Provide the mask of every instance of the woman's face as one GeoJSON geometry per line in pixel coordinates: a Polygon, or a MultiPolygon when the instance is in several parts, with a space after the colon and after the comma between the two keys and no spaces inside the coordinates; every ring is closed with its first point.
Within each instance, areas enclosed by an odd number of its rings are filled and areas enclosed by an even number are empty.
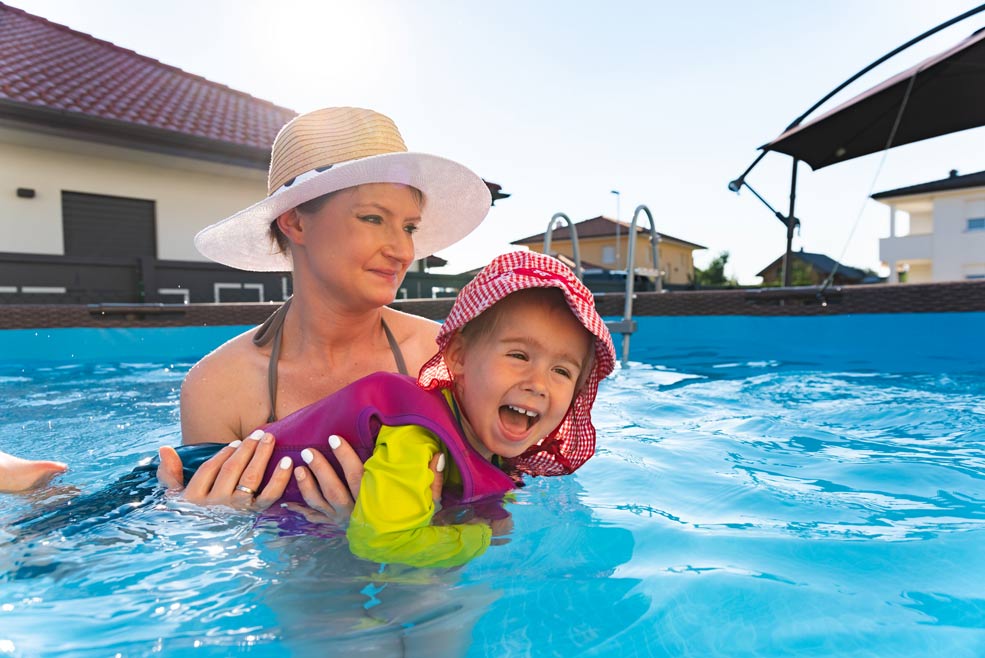
{"type": "Polygon", "coordinates": [[[341,190],[330,197],[317,212],[310,214],[297,211],[298,230],[294,236],[293,252],[295,276],[308,277],[333,297],[355,307],[378,307],[390,303],[394,298],[408,268],[414,260],[413,234],[421,221],[420,195],[416,190],[400,184],[374,183],[341,190]]]}

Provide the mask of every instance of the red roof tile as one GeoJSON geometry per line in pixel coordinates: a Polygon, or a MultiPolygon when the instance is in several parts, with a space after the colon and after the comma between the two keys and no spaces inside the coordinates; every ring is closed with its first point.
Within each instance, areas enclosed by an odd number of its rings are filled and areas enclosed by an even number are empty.
{"type": "Polygon", "coordinates": [[[190,136],[267,150],[281,126],[295,116],[295,112],[80,32],[0,3],[0,100],[170,131],[190,136]]]}

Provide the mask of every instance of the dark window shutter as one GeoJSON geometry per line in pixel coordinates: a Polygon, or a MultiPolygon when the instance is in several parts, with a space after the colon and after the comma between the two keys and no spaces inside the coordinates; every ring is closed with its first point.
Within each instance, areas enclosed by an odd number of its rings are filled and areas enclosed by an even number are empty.
{"type": "Polygon", "coordinates": [[[65,255],[107,258],[156,257],[155,201],[71,192],[62,191],[62,208],[65,255]]]}

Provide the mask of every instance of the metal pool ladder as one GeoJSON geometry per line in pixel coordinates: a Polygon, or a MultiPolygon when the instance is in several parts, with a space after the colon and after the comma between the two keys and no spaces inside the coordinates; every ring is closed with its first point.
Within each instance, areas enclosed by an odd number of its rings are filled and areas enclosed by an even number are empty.
{"type": "MultiPolygon", "coordinates": [[[[656,273],[656,291],[662,292],[662,279],[660,275],[658,247],[661,238],[655,227],[655,223],[651,212],[646,205],[640,205],[635,209],[629,233],[624,312],[621,320],[605,323],[612,334],[622,334],[622,355],[621,362],[624,367],[628,361],[630,342],[630,337],[636,330],[637,324],[632,318],[632,304],[634,296],[635,272],[635,231],[640,212],[645,212],[649,220],[651,253],[653,268],[649,272],[640,268],[641,273],[656,273]]],[[[545,232],[544,253],[549,256],[553,230],[559,220],[565,220],[571,232],[575,273],[580,280],[583,276],[577,232],[575,226],[565,213],[559,212],[553,215],[545,232]]]]}
{"type": "Polygon", "coordinates": [[[580,281],[583,277],[583,272],[581,262],[577,230],[574,224],[566,214],[562,212],[557,212],[552,217],[545,233],[543,252],[550,257],[551,253],[550,250],[553,230],[559,221],[563,219],[567,225],[571,233],[573,253],[573,257],[575,265],[575,275],[580,281]]]}
{"type": "Polygon", "coordinates": [[[628,249],[624,309],[621,321],[606,323],[611,333],[620,333],[622,337],[622,349],[621,364],[625,367],[628,361],[630,345],[630,338],[637,328],[637,324],[632,318],[632,310],[634,295],[636,269],[635,260],[636,227],[640,213],[644,211],[649,221],[651,256],[653,267],[649,271],[640,268],[640,273],[647,274],[653,273],[656,278],[656,292],[662,292],[662,278],[660,272],[658,246],[661,239],[655,228],[655,223],[651,212],[647,206],[641,204],[635,209],[628,235],[628,249]]]}

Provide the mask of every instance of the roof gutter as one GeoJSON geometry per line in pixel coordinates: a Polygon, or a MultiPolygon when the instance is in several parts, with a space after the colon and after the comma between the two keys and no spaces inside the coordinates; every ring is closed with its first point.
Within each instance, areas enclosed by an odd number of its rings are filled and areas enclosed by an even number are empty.
{"type": "Polygon", "coordinates": [[[0,98],[0,123],[10,126],[58,136],[140,150],[267,171],[269,164],[269,149],[249,146],[195,136],[184,133],[89,115],[80,112],[63,110],[23,103],[0,98]]]}

